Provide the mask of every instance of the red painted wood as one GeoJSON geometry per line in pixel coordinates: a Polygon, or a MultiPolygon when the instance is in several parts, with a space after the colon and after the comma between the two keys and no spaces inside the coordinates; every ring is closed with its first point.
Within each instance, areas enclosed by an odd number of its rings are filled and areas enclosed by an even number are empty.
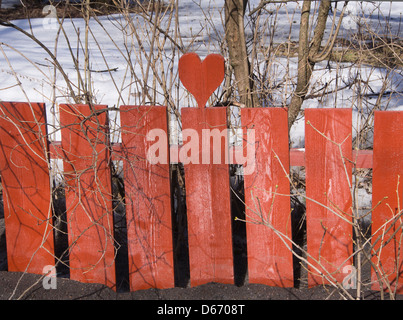
{"type": "Polygon", "coordinates": [[[352,165],[347,160],[345,168],[338,146],[332,142],[340,143],[344,141],[341,148],[343,156],[352,160],[352,142],[351,138],[352,124],[352,109],[306,109],[305,114],[306,122],[305,133],[306,183],[307,241],[307,251],[313,257],[307,259],[313,266],[309,267],[308,285],[311,286],[326,283],[314,267],[318,268],[320,272],[331,272],[333,277],[340,282],[347,276],[342,269],[347,265],[352,265],[352,259],[348,259],[352,252],[352,226],[347,221],[352,221],[351,214],[352,200],[348,182],[352,180],[352,165]],[[344,217],[346,221],[338,216],[344,217]]]}
{"type": "MultiPolygon", "coordinates": [[[[291,240],[291,211],[289,197],[274,194],[290,195],[290,184],[286,175],[289,173],[289,157],[287,115],[287,110],[280,108],[248,108],[241,111],[242,126],[244,130],[244,137],[246,138],[245,132],[246,128],[255,130],[255,141],[250,141],[246,143],[255,143],[255,159],[255,169],[253,173],[244,176],[246,217],[248,262],[248,268],[249,282],[281,287],[293,287],[293,271],[292,254],[290,250],[292,246],[291,242],[283,236],[283,241],[273,228],[291,240]]],[[[244,138],[244,146],[246,142],[244,138]]]]}
{"type": "Polygon", "coordinates": [[[352,154],[353,154],[352,159],[355,163],[356,168],[372,168],[373,166],[373,150],[353,150],[352,154]]]}
{"type": "Polygon", "coordinates": [[[215,54],[211,54],[206,57],[202,63],[199,56],[195,53],[187,53],[182,56],[179,61],[179,76],[181,81],[185,87],[195,98],[198,104],[199,108],[204,108],[208,99],[223,81],[225,73],[225,60],[221,55],[215,54]]]}
{"type": "MultiPolygon", "coordinates": [[[[355,164],[356,168],[373,168],[373,150],[352,150],[352,160],[355,164]]],[[[290,166],[305,166],[305,149],[291,148],[290,151],[290,166]]],[[[244,151],[242,147],[236,146],[230,146],[229,151],[230,156],[234,164],[238,163],[237,159],[242,159],[244,151]]],[[[170,145],[170,163],[178,163],[179,157],[179,153],[182,146],[176,145],[170,145]]],[[[112,143],[112,158],[115,160],[121,158],[121,143],[112,143]]],[[[52,159],[57,158],[57,149],[61,147],[61,142],[55,141],[50,143],[50,155],[52,159]]],[[[239,164],[243,164],[243,162],[239,160],[239,164]]]]}
{"type": "Polygon", "coordinates": [[[125,195],[129,259],[129,269],[131,290],[157,288],[161,289],[174,287],[173,251],[171,217],[170,176],[168,145],[167,111],[166,107],[150,106],[121,106],[122,142],[122,151],[124,166],[125,195]],[[163,157],[154,165],[147,155],[149,150],[153,150],[153,146],[162,146],[152,154],[163,157]],[[152,138],[147,134],[158,133],[158,138],[152,138]]]}
{"type": "Polygon", "coordinates": [[[3,187],[4,211],[6,234],[8,267],[8,271],[17,271],[41,274],[45,266],[55,264],[53,238],[51,198],[51,191],[47,155],[48,146],[46,130],[45,105],[40,103],[22,103],[0,102],[0,173],[3,187]]]}
{"type": "MultiPolygon", "coordinates": [[[[350,160],[354,162],[356,168],[373,168],[373,150],[352,150],[352,157],[350,160]]],[[[290,166],[305,166],[305,149],[290,149],[290,166]]]]}
{"type": "Polygon", "coordinates": [[[229,166],[225,162],[225,144],[222,138],[221,148],[213,149],[213,143],[210,143],[210,148],[202,148],[202,129],[216,129],[221,132],[227,128],[226,119],[226,108],[218,108],[182,108],[182,131],[193,129],[195,134],[192,138],[183,137],[184,145],[181,150],[181,155],[186,154],[190,157],[194,156],[195,163],[185,163],[186,202],[187,206],[189,253],[190,267],[190,277],[191,285],[195,286],[210,282],[234,283],[232,245],[229,176],[229,166]],[[212,156],[217,153],[221,153],[221,164],[213,164],[212,156]],[[206,159],[206,151],[210,151],[210,164],[203,162],[203,151],[206,159]],[[195,146],[192,150],[191,145],[195,146]]]}
{"type": "Polygon", "coordinates": [[[102,283],[113,288],[116,282],[115,276],[113,225],[110,159],[110,148],[109,144],[107,114],[104,112],[96,114],[97,111],[105,108],[105,106],[71,105],[60,105],[60,114],[62,142],[62,154],[66,184],[66,204],[70,251],[69,255],[70,261],[70,273],[71,279],[85,282],[102,283]]]}
{"type": "Polygon", "coordinates": [[[290,166],[305,166],[305,150],[301,149],[290,149],[290,166]]]}
{"type": "Polygon", "coordinates": [[[373,158],[374,166],[373,168],[372,205],[374,209],[372,212],[372,243],[377,253],[373,258],[372,261],[378,271],[379,276],[387,275],[387,279],[380,284],[374,269],[372,269],[372,289],[378,290],[382,287],[387,290],[387,283],[389,283],[393,291],[396,289],[397,293],[403,294],[402,234],[401,232],[402,218],[399,214],[403,208],[403,129],[402,125],[403,119],[403,112],[399,111],[388,111],[384,112],[376,111],[374,123],[374,151],[373,158]]]}

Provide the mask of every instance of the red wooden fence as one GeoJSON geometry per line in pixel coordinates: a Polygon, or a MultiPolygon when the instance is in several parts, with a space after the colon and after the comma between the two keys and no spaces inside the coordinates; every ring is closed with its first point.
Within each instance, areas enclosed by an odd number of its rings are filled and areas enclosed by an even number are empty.
{"type": "Polygon", "coordinates": [[[112,287],[115,285],[114,249],[113,230],[112,203],[110,160],[110,150],[108,140],[108,120],[106,112],[100,112],[106,106],[70,105],[60,105],[60,116],[62,140],[60,157],[63,161],[65,181],[66,205],[67,219],[69,227],[70,265],[70,275],[72,279],[84,282],[100,282],[112,287]]]}
{"type": "MultiPolygon", "coordinates": [[[[152,165],[147,160],[147,151],[152,143],[146,139],[147,133],[154,129],[160,129],[167,133],[167,113],[165,107],[141,107],[121,106],[122,115],[121,119],[122,129],[122,145],[121,158],[124,163],[125,196],[129,258],[130,290],[144,289],[152,287],[159,288],[168,288],[174,286],[173,254],[171,216],[171,207],[169,162],[152,165]]],[[[168,150],[168,139],[163,142],[168,150]]]]}
{"type": "MultiPolygon", "coordinates": [[[[309,266],[309,286],[325,283],[323,273],[340,282],[346,277],[344,267],[353,264],[352,200],[350,189],[353,168],[373,168],[373,197],[372,228],[375,253],[372,264],[387,273],[389,282],[398,286],[398,292],[403,293],[400,219],[402,207],[402,168],[403,132],[401,127],[403,112],[375,112],[374,151],[352,151],[352,113],[350,109],[306,109],[305,150],[288,149],[287,110],[280,108],[242,109],[241,117],[244,134],[244,151],[226,146],[229,137],[222,135],[221,149],[206,148],[206,141],[197,144],[196,163],[185,161],[185,172],[190,280],[192,287],[211,281],[234,284],[234,266],[231,221],[230,193],[228,160],[234,154],[245,152],[246,144],[254,143],[254,170],[244,177],[246,228],[249,282],[290,288],[294,285],[291,247],[290,166],[306,166],[307,245],[309,266]],[[248,140],[247,129],[254,129],[254,140],[248,140]],[[218,152],[222,155],[219,163],[213,162],[213,155],[218,152]],[[204,156],[207,149],[210,157],[204,156]]],[[[171,206],[170,155],[175,148],[168,145],[167,108],[151,106],[120,106],[122,143],[113,145],[109,140],[106,106],[60,105],[62,142],[48,145],[44,104],[1,102],[0,107],[0,171],[3,189],[9,271],[24,271],[41,274],[45,265],[55,265],[52,226],[52,205],[49,157],[63,159],[64,169],[71,278],[84,282],[104,283],[112,288],[116,287],[111,184],[111,160],[123,160],[130,282],[131,290],[151,288],[167,288],[175,286],[174,273],[171,206]],[[154,162],[148,153],[156,141],[160,147],[159,152],[165,152],[166,161],[154,162]]],[[[193,130],[200,138],[207,129],[227,129],[226,108],[205,108],[206,97],[213,89],[202,80],[189,79],[198,82],[203,88],[199,94],[199,108],[182,108],[182,130],[193,130]]],[[[190,137],[184,137],[184,146],[179,148],[180,160],[188,160],[190,137]]],[[[210,69],[193,57],[185,63],[203,69],[202,76],[210,69]]],[[[215,68],[223,68],[223,61],[216,57],[208,62],[215,68]]],[[[379,276],[373,270],[373,289],[380,289],[379,276]]],[[[220,70],[213,80],[217,83],[222,74],[220,70]]]]}
{"type": "MultiPolygon", "coordinates": [[[[387,290],[386,283],[392,284],[392,290],[397,284],[397,291],[403,294],[402,249],[402,219],[401,212],[402,208],[403,188],[401,178],[403,175],[403,130],[402,126],[403,116],[403,112],[380,112],[375,112],[374,135],[373,174],[373,194],[372,201],[373,205],[372,244],[379,253],[371,259],[374,265],[382,269],[387,277],[387,281],[383,282],[382,286],[387,290]]],[[[377,280],[378,277],[374,271],[371,278],[374,282],[373,289],[380,289],[381,286],[377,280]]]]}
{"type": "Polygon", "coordinates": [[[352,228],[350,223],[352,219],[352,199],[351,195],[352,173],[352,109],[337,109],[321,110],[309,109],[305,111],[306,123],[305,132],[306,184],[307,240],[307,246],[313,259],[307,258],[310,263],[309,285],[323,283],[321,272],[330,272],[338,282],[342,282],[344,277],[343,268],[347,265],[353,265],[352,252],[353,247],[352,238],[352,228]]]}
{"type": "MultiPolygon", "coordinates": [[[[199,144],[198,164],[185,164],[186,200],[188,220],[190,273],[191,285],[198,285],[213,281],[227,283],[233,283],[233,268],[231,222],[230,191],[229,184],[229,167],[223,162],[219,164],[213,164],[212,160],[207,164],[202,162],[202,144],[199,144]]],[[[200,137],[202,137],[202,130],[211,128],[226,129],[226,108],[206,108],[187,108],[182,111],[182,129],[194,128],[200,137]]],[[[212,150],[214,145],[210,144],[210,157],[215,153],[221,153],[221,159],[225,159],[224,142],[220,150],[212,150]]]]}
{"type": "MultiPolygon", "coordinates": [[[[144,107],[122,106],[122,144],[112,146],[108,140],[107,117],[103,106],[61,105],[62,144],[52,143],[50,157],[64,159],[64,174],[66,181],[66,200],[70,253],[71,278],[85,282],[100,282],[115,287],[114,252],[110,168],[110,160],[123,160],[129,247],[129,270],[132,290],[174,287],[174,279],[169,162],[153,164],[147,158],[147,151],[155,141],[146,136],[154,127],[167,132],[166,107],[144,107]]],[[[253,127],[255,131],[255,165],[253,174],[245,175],[245,199],[249,282],[286,287],[293,287],[293,271],[291,249],[291,213],[289,196],[290,190],[288,175],[290,165],[306,165],[307,223],[307,245],[310,263],[309,286],[324,283],[322,273],[330,272],[339,282],[345,277],[343,267],[352,264],[352,255],[351,199],[350,189],[353,159],[358,167],[372,167],[372,152],[351,152],[351,109],[318,109],[306,110],[306,151],[289,149],[286,127],[286,110],[279,108],[242,109],[242,124],[245,129],[253,127]]],[[[9,270],[42,273],[43,266],[55,264],[52,227],[51,190],[49,182],[49,157],[43,104],[3,103],[1,104],[0,159],[3,188],[9,270]]],[[[229,175],[223,148],[221,164],[185,164],[189,241],[189,255],[192,286],[212,281],[230,283],[234,282],[232,249],[229,175]]],[[[373,159],[373,225],[375,250],[381,243],[379,237],[386,239],[380,255],[374,256],[373,263],[386,271],[392,284],[398,279],[398,292],[402,292],[401,279],[400,231],[398,225],[389,226],[401,217],[392,217],[401,211],[400,152],[403,135],[398,134],[403,112],[376,112],[373,159]]],[[[225,109],[219,108],[183,109],[183,129],[225,126],[225,109]]],[[[381,288],[373,271],[374,290],[381,288]]],[[[169,148],[167,139],[164,144],[169,148]]]]}
{"type": "MultiPolygon", "coordinates": [[[[292,254],[290,250],[292,243],[278,236],[275,232],[280,232],[291,239],[291,211],[289,197],[279,195],[290,195],[290,184],[287,176],[289,172],[289,151],[288,142],[287,111],[282,108],[254,108],[252,109],[243,109],[241,114],[242,124],[245,130],[253,128],[255,132],[255,169],[253,173],[244,176],[245,212],[247,222],[247,243],[249,282],[254,283],[261,283],[273,286],[293,287],[293,273],[292,254]]],[[[245,138],[246,142],[253,143],[245,138]]]]}
{"type": "Polygon", "coordinates": [[[1,143],[0,169],[3,189],[4,214],[7,231],[7,245],[8,267],[9,271],[25,271],[33,273],[42,273],[44,265],[54,265],[53,250],[53,230],[51,222],[52,213],[51,202],[51,192],[47,154],[48,144],[46,137],[46,124],[45,109],[43,104],[10,103],[2,102],[1,106],[0,127],[1,143]]]}

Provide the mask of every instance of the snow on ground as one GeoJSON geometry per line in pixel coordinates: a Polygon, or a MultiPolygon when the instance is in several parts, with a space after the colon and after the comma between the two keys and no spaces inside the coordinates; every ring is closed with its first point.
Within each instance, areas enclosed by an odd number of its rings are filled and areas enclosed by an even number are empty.
{"type": "MultiPolygon", "coordinates": [[[[0,27],[1,50],[0,55],[0,99],[4,101],[35,101],[49,103],[54,99],[57,103],[70,102],[66,94],[66,85],[59,72],[57,76],[56,92],[52,92],[53,75],[54,71],[52,61],[44,50],[30,39],[12,28],[0,27]]],[[[117,106],[123,103],[133,103],[128,66],[127,60],[123,58],[125,51],[125,43],[129,40],[122,30],[124,19],[118,15],[98,18],[102,25],[91,18],[90,25],[93,35],[89,37],[90,59],[90,68],[95,71],[110,69],[118,70],[111,72],[95,72],[91,74],[93,88],[97,103],[117,106]],[[111,84],[111,75],[115,83],[111,84]]],[[[220,52],[219,39],[223,38],[223,0],[180,0],[179,5],[179,23],[183,42],[189,44],[194,35],[199,35],[189,48],[203,57],[212,52],[220,52]]],[[[65,37],[58,34],[58,26],[46,18],[35,18],[37,19],[13,21],[17,26],[32,33],[56,55],[71,82],[77,85],[78,75],[65,37]]],[[[348,36],[348,32],[356,27],[355,22],[362,5],[366,13],[367,21],[381,30],[385,28],[378,20],[379,16],[390,16],[390,26],[393,33],[400,32],[400,18],[403,11],[403,3],[380,2],[375,5],[371,3],[350,2],[347,18],[341,32],[348,36]]],[[[312,79],[318,87],[335,79],[337,75],[343,79],[352,78],[353,74],[371,72],[371,87],[375,90],[382,86],[385,70],[357,69],[349,67],[326,70],[326,64],[318,65],[312,79]]],[[[290,41],[298,41],[300,6],[295,3],[289,3],[278,11],[275,38],[276,43],[287,41],[291,29],[290,41]]],[[[83,44],[85,25],[82,19],[66,20],[63,25],[68,38],[71,50],[78,58],[81,74],[84,67],[84,53],[78,49],[78,37],[83,44]],[[77,36],[78,29],[81,34],[77,36]]],[[[352,107],[354,91],[344,89],[337,97],[331,96],[322,101],[313,99],[306,102],[304,107],[342,107],[352,107]]],[[[283,77],[286,71],[295,76],[297,69],[297,59],[292,59],[287,64],[279,57],[276,77],[283,77]]],[[[2,7],[9,7],[18,0],[2,0],[2,7]]],[[[294,141],[298,141],[300,131],[297,124],[292,134],[297,136],[294,141]]],[[[249,2],[252,9],[258,5],[259,0],[253,0],[249,2]]],[[[140,26],[145,22],[137,16],[134,23],[140,26]]],[[[138,65],[133,65],[137,75],[142,73],[138,65]]],[[[178,97],[183,97],[183,88],[180,84],[178,97]]],[[[276,4],[267,5],[268,10],[276,9],[276,4]]],[[[294,142],[294,147],[304,147],[297,142],[294,142]]],[[[400,100],[394,104],[400,105],[400,100]]],[[[330,28],[331,19],[328,22],[330,28]]]]}

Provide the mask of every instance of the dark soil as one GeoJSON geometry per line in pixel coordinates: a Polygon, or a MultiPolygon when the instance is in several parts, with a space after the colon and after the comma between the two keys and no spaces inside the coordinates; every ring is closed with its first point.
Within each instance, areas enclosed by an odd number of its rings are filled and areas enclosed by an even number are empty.
{"type": "MultiPolygon", "coordinates": [[[[242,286],[237,286],[228,284],[210,283],[196,287],[190,288],[152,289],[117,293],[104,285],[98,284],[85,284],[72,280],[61,278],[57,278],[57,289],[43,289],[41,275],[25,274],[14,272],[0,271],[0,300],[12,299],[35,300],[323,300],[327,299],[336,300],[342,299],[334,288],[326,286],[320,286],[308,289],[286,288],[271,287],[259,284],[249,284],[242,286]]],[[[363,298],[366,300],[376,300],[380,299],[380,293],[373,291],[365,291],[363,298]]],[[[397,299],[403,300],[403,296],[398,296],[397,299]]]]}

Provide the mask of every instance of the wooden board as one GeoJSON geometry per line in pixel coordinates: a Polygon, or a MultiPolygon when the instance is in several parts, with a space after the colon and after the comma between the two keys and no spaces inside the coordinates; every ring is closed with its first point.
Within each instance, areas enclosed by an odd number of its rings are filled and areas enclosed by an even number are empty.
{"type": "Polygon", "coordinates": [[[246,151],[246,144],[254,144],[254,154],[250,154],[247,158],[255,157],[254,171],[244,176],[245,203],[247,238],[248,268],[249,282],[281,287],[293,287],[293,269],[291,247],[291,212],[289,196],[283,196],[290,194],[290,185],[287,175],[289,171],[289,160],[287,112],[284,108],[248,108],[241,111],[241,117],[244,136],[243,146],[246,151]],[[246,133],[246,129],[255,129],[255,141],[249,141],[246,133]]]}
{"type": "MultiPolygon", "coordinates": [[[[203,146],[203,130],[210,130],[217,129],[219,133],[227,128],[226,119],[226,108],[182,108],[182,131],[192,129],[191,138],[183,137],[184,143],[179,156],[184,161],[188,226],[190,277],[191,286],[195,286],[210,282],[234,283],[231,225],[230,193],[229,182],[229,166],[225,162],[226,149],[224,139],[221,139],[221,146],[212,147],[214,144],[210,138],[210,146],[203,146]],[[195,161],[185,159],[186,154],[195,161]],[[213,164],[215,156],[217,164],[213,164]],[[218,161],[218,155],[222,158],[218,161]]],[[[211,133],[211,130],[204,133],[211,133]]]]}
{"type": "Polygon", "coordinates": [[[47,154],[48,146],[46,131],[45,105],[41,103],[22,103],[0,102],[0,173],[3,190],[4,212],[7,248],[8,271],[15,271],[42,274],[45,266],[55,265],[52,221],[51,192],[47,154]]]}
{"type": "Polygon", "coordinates": [[[70,273],[71,279],[85,282],[102,283],[115,289],[114,243],[111,182],[109,133],[107,113],[98,111],[107,108],[103,106],[73,105],[60,105],[60,114],[62,142],[61,146],[66,186],[66,203],[70,250],[69,254],[70,262],[70,273]]]}
{"type": "Polygon", "coordinates": [[[161,289],[175,287],[174,277],[171,211],[170,176],[167,124],[167,107],[143,106],[138,107],[132,106],[121,106],[122,144],[122,151],[121,155],[124,166],[125,199],[126,209],[129,261],[130,286],[132,290],[155,288],[161,289]]]}
{"type": "Polygon", "coordinates": [[[389,284],[392,291],[403,294],[402,237],[401,229],[402,223],[402,217],[401,212],[403,208],[403,129],[402,125],[403,117],[403,112],[399,111],[375,111],[374,133],[372,203],[373,208],[372,215],[372,244],[376,253],[372,258],[372,262],[376,269],[372,269],[372,290],[388,289],[389,284]],[[379,279],[387,275],[383,281],[379,284],[379,279]]]}
{"type": "Polygon", "coordinates": [[[352,179],[352,164],[345,159],[352,159],[352,109],[305,109],[306,124],[305,129],[306,186],[307,250],[312,257],[307,260],[312,264],[309,268],[308,285],[312,287],[326,282],[320,274],[321,272],[327,275],[331,273],[332,277],[341,283],[347,275],[345,267],[353,264],[351,257],[353,240],[352,225],[347,221],[352,221],[352,200],[349,185],[352,179]],[[340,149],[335,143],[342,144],[340,149]]]}

